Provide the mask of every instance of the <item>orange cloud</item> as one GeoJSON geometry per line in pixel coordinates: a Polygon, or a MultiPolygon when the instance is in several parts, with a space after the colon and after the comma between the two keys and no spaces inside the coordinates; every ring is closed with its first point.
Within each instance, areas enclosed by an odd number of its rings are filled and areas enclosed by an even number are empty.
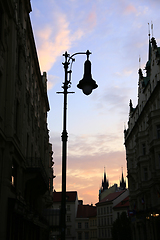
{"type": "MultiPolygon", "coordinates": [[[[101,184],[105,165],[110,186],[116,183],[119,185],[119,180],[121,176],[121,167],[123,166],[124,177],[126,176],[125,155],[125,151],[119,151],[117,152],[110,152],[102,154],[98,153],[94,156],[90,156],[89,154],[78,157],[76,155],[72,156],[69,155],[67,160],[68,164],[67,169],[67,190],[72,191],[74,190],[78,192],[79,199],[83,200],[85,204],[90,203],[94,204],[98,201],[98,197],[99,189],[101,186],[101,184]]],[[[54,181],[54,187],[56,191],[61,191],[61,159],[56,159],[56,164],[55,169],[58,174],[55,173],[56,177],[54,181]]]]}

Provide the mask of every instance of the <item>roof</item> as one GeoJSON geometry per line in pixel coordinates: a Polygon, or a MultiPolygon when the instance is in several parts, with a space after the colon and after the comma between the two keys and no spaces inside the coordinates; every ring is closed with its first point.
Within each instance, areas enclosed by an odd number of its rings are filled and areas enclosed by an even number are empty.
{"type": "Polygon", "coordinates": [[[128,196],[119,203],[115,206],[114,205],[114,210],[116,208],[120,208],[129,207],[129,196],[128,196]]]}
{"type": "Polygon", "coordinates": [[[96,208],[95,206],[89,205],[78,205],[77,216],[75,217],[80,218],[87,218],[96,216],[97,213],[96,208]]]}
{"type": "MultiPolygon", "coordinates": [[[[77,191],[67,191],[66,194],[66,202],[75,202],[75,201],[77,197],[77,191]]],[[[62,192],[58,192],[54,191],[53,194],[53,202],[61,202],[61,198],[62,192]]]]}
{"type": "Polygon", "coordinates": [[[111,193],[101,200],[100,202],[96,203],[96,205],[100,203],[102,203],[112,201],[118,197],[126,191],[127,190],[122,190],[122,191],[111,193]]]}

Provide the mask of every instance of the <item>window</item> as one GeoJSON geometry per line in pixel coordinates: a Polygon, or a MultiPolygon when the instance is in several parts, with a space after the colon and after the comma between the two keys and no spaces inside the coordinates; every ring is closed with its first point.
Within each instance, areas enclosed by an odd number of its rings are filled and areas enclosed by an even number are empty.
{"type": "Polygon", "coordinates": [[[110,229],[108,229],[108,236],[110,239],[110,229]]]}
{"type": "Polygon", "coordinates": [[[70,205],[67,205],[67,211],[70,211],[70,205]]]}
{"type": "Polygon", "coordinates": [[[146,144],[144,142],[142,145],[142,151],[143,155],[146,155],[146,144]]]}
{"type": "Polygon", "coordinates": [[[107,215],[109,212],[109,207],[107,207],[107,215]]]}
{"type": "Polygon", "coordinates": [[[12,186],[16,187],[14,186],[16,186],[17,178],[17,167],[15,162],[13,160],[12,165],[12,169],[11,178],[11,182],[12,186]]]}
{"type": "Polygon", "coordinates": [[[70,235],[70,228],[67,228],[67,235],[70,235]]]}
{"type": "Polygon", "coordinates": [[[102,237],[104,237],[104,229],[102,227],[101,231],[102,229],[102,237]]]}
{"type": "Polygon", "coordinates": [[[160,139],[160,125],[157,125],[157,138],[160,139]]]}
{"type": "Polygon", "coordinates": [[[117,213],[117,217],[118,219],[120,215],[118,211],[117,213]]]}
{"type": "Polygon", "coordinates": [[[100,215],[100,209],[98,207],[98,215],[100,215]]]}
{"type": "Polygon", "coordinates": [[[70,222],[71,220],[70,215],[67,215],[67,222],[70,222]]]}
{"type": "Polygon", "coordinates": [[[15,104],[15,108],[14,117],[14,125],[16,133],[18,133],[19,119],[19,101],[17,100],[15,104]]]}
{"type": "Polygon", "coordinates": [[[81,227],[81,222],[78,222],[78,228],[81,229],[82,225],[81,227]]]}
{"type": "Polygon", "coordinates": [[[110,213],[112,213],[112,206],[110,206],[110,213]]]}
{"type": "Polygon", "coordinates": [[[85,222],[85,229],[88,229],[88,222],[85,222]]]}
{"type": "Polygon", "coordinates": [[[101,208],[101,214],[103,214],[103,208],[101,208]]]}
{"type": "Polygon", "coordinates": [[[78,232],[78,240],[82,240],[82,233],[80,232],[78,232]]]}
{"type": "Polygon", "coordinates": [[[144,169],[144,179],[145,181],[148,180],[148,170],[146,166],[144,169]]]}
{"type": "Polygon", "coordinates": [[[101,237],[101,229],[97,229],[99,230],[99,237],[101,237]]]}
{"type": "Polygon", "coordinates": [[[100,226],[100,218],[98,218],[98,226],[100,226]]]}
{"type": "Polygon", "coordinates": [[[85,240],[89,239],[89,232],[85,232],[85,240]]]}

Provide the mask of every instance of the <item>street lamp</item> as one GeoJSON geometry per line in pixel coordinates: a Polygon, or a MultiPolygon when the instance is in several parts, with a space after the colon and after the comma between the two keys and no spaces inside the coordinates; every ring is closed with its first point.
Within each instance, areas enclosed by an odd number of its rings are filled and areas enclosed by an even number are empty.
{"type": "Polygon", "coordinates": [[[89,60],[89,55],[92,53],[88,50],[85,52],[79,52],[72,55],[70,56],[66,51],[63,55],[65,58],[65,62],[63,63],[64,67],[65,75],[65,80],[62,87],[63,88],[63,92],[56,92],[64,94],[64,103],[63,122],[62,143],[62,188],[61,205],[60,226],[61,236],[61,240],[65,240],[66,217],[66,170],[67,150],[67,142],[68,134],[66,129],[67,111],[67,94],[70,93],[74,93],[72,92],[68,92],[68,88],[72,87],[71,86],[71,82],[72,64],[75,60],[73,57],[76,55],[81,54],[85,54],[87,55],[87,59],[84,64],[84,75],[82,80],[80,80],[77,86],[80,89],[82,89],[83,93],[87,95],[91,94],[92,90],[97,88],[98,86],[95,81],[95,80],[92,79],[91,70],[91,63],[89,60]],[[71,66],[69,71],[68,69],[69,65],[71,66]]]}

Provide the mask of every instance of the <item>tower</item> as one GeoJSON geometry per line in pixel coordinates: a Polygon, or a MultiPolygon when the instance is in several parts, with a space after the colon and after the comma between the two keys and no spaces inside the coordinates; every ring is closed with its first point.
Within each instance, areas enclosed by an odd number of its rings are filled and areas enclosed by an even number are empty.
{"type": "Polygon", "coordinates": [[[105,166],[104,169],[104,180],[102,180],[102,189],[103,191],[107,189],[108,189],[109,185],[109,182],[107,178],[106,180],[106,175],[105,166]]]}
{"type": "Polygon", "coordinates": [[[122,170],[122,176],[120,182],[120,189],[124,190],[126,187],[126,181],[124,180],[123,173],[123,168],[122,170]]]}

